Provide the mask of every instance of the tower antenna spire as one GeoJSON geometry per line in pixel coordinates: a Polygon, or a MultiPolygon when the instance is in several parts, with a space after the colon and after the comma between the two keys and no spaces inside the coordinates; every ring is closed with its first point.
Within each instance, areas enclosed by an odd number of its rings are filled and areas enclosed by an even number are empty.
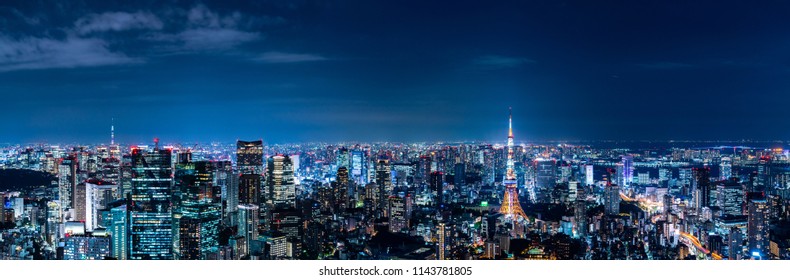
{"type": "Polygon", "coordinates": [[[115,145],[115,141],[114,140],[115,136],[114,131],[114,118],[111,118],[111,145],[115,145]]]}
{"type": "Polygon", "coordinates": [[[512,107],[509,107],[510,114],[509,119],[509,131],[507,143],[507,153],[506,172],[504,179],[505,190],[503,200],[500,209],[500,213],[511,219],[516,219],[520,217],[524,220],[529,219],[521,207],[518,199],[517,184],[517,178],[514,167],[514,148],[513,146],[514,138],[512,130],[512,107]]]}
{"type": "Polygon", "coordinates": [[[509,138],[513,138],[512,123],[512,107],[509,107],[509,132],[508,136],[509,138]]]}

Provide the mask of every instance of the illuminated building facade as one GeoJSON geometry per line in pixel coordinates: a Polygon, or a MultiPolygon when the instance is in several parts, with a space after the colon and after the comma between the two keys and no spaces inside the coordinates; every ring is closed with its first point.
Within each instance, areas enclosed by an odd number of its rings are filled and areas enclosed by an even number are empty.
{"type": "Polygon", "coordinates": [[[382,214],[386,217],[387,213],[386,212],[386,199],[391,192],[393,187],[392,182],[392,175],[389,160],[385,158],[380,158],[376,163],[375,183],[378,187],[378,195],[377,199],[378,207],[384,210],[382,214]]]}
{"type": "Polygon", "coordinates": [[[620,193],[620,187],[616,184],[609,184],[605,187],[604,194],[604,211],[606,215],[619,215],[620,211],[620,204],[621,200],[620,193]]]}
{"type": "Polygon", "coordinates": [[[173,259],[173,213],[171,207],[173,173],[171,168],[172,156],[171,149],[159,149],[157,144],[153,151],[146,151],[136,148],[132,150],[131,206],[130,213],[130,259],[173,259]]]}
{"type": "Polygon", "coordinates": [[[64,241],[64,260],[100,260],[111,255],[110,237],[102,231],[101,233],[96,232],[92,235],[71,235],[66,237],[64,241]]]}
{"type": "Polygon", "coordinates": [[[263,174],[263,144],[262,140],[254,141],[243,141],[239,140],[237,143],[237,150],[236,154],[237,160],[237,165],[240,171],[245,174],[263,174]]]}
{"type": "Polygon", "coordinates": [[[58,183],[59,199],[61,211],[74,208],[73,201],[74,189],[77,184],[77,161],[76,157],[70,156],[69,157],[62,159],[58,168],[58,183]]]}
{"type": "Polygon", "coordinates": [[[266,184],[270,194],[271,194],[271,198],[267,198],[269,203],[276,208],[284,208],[295,207],[295,186],[293,168],[290,158],[284,155],[277,155],[269,158],[268,163],[266,180],[266,184]]]}
{"type": "MultiPolygon", "coordinates": [[[[238,207],[238,217],[237,221],[238,225],[238,236],[244,239],[245,243],[243,244],[248,244],[252,241],[258,239],[259,210],[259,206],[248,204],[240,204],[238,207]]],[[[240,250],[237,251],[237,255],[250,255],[249,245],[241,246],[240,250]]]]}
{"type": "Polygon", "coordinates": [[[177,258],[183,260],[205,260],[210,253],[217,250],[221,206],[213,195],[214,189],[213,182],[213,163],[206,161],[191,162],[187,161],[177,164],[175,179],[175,184],[179,197],[176,212],[176,221],[178,225],[177,233],[178,251],[177,258]]]}
{"type": "Polygon", "coordinates": [[[108,231],[111,237],[111,245],[112,257],[118,260],[124,260],[128,259],[128,218],[127,205],[121,205],[110,210],[110,221],[108,231]]]}
{"type": "Polygon", "coordinates": [[[769,208],[766,200],[764,194],[760,193],[748,193],[748,221],[747,228],[749,255],[759,254],[759,256],[767,256],[769,251],[769,235],[769,208]]]}
{"type": "Polygon", "coordinates": [[[368,183],[368,173],[367,154],[362,150],[357,148],[351,151],[351,161],[350,176],[354,182],[358,185],[362,186],[368,183]]]}
{"type": "Polygon", "coordinates": [[[392,196],[388,198],[389,216],[388,220],[389,224],[389,231],[395,233],[400,232],[404,229],[408,229],[408,224],[406,212],[406,204],[404,198],[396,196],[392,196]]]}

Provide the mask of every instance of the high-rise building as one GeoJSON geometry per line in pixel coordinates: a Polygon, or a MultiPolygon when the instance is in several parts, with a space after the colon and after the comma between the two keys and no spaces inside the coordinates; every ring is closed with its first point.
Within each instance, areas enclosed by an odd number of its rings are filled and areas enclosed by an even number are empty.
{"type": "Polygon", "coordinates": [[[97,231],[92,234],[82,235],[67,235],[64,241],[64,260],[100,260],[111,255],[110,236],[103,230],[97,231]]]}
{"type": "Polygon", "coordinates": [[[344,168],[348,169],[350,165],[349,152],[347,148],[343,147],[342,147],[338,149],[338,153],[336,159],[336,164],[337,168],[346,167],[344,168]]]}
{"type": "Polygon", "coordinates": [[[732,176],[732,167],[731,158],[729,157],[723,157],[721,158],[720,167],[720,174],[719,179],[722,180],[729,180],[732,176]]]}
{"type": "Polygon", "coordinates": [[[587,211],[586,201],[581,199],[577,199],[574,204],[574,217],[576,224],[576,235],[579,237],[585,237],[587,233],[587,222],[586,209],[587,211]]]}
{"type": "Polygon", "coordinates": [[[58,169],[58,180],[59,200],[61,208],[61,216],[63,211],[74,208],[73,202],[74,190],[77,184],[77,160],[75,156],[70,156],[61,160],[58,169]]]}
{"type": "Polygon", "coordinates": [[[453,176],[454,181],[455,182],[453,182],[456,187],[462,187],[465,185],[466,177],[466,165],[463,163],[456,163],[454,167],[454,178],[453,176]]]}
{"type": "Polygon", "coordinates": [[[351,151],[351,161],[350,176],[354,182],[358,185],[362,186],[368,183],[367,178],[368,171],[367,168],[367,156],[364,151],[359,149],[355,149],[351,151]]]}
{"type": "Polygon", "coordinates": [[[718,182],[716,185],[716,204],[721,210],[723,215],[744,215],[744,206],[745,186],[736,181],[728,180],[729,181],[718,182]]]}
{"type": "Polygon", "coordinates": [[[535,196],[538,203],[549,203],[551,200],[551,193],[557,181],[556,170],[556,161],[550,159],[538,158],[535,162],[536,168],[536,177],[535,196]]]}
{"type": "Polygon", "coordinates": [[[616,184],[608,184],[605,188],[604,211],[606,215],[619,215],[620,211],[620,204],[621,200],[620,193],[620,187],[616,184]]]}
{"type": "Polygon", "coordinates": [[[179,259],[184,260],[206,260],[210,253],[217,250],[218,246],[218,242],[220,213],[220,208],[218,204],[206,202],[200,202],[196,203],[185,203],[182,207],[182,214],[179,220],[179,259]]]}
{"type": "Polygon", "coordinates": [[[681,184],[682,185],[686,186],[690,186],[694,176],[693,175],[692,168],[679,168],[678,170],[679,174],[678,178],[681,184]]]}
{"type": "Polygon", "coordinates": [[[379,158],[376,164],[375,182],[379,189],[378,192],[378,196],[376,201],[379,208],[384,210],[383,213],[386,218],[387,215],[387,203],[386,198],[391,194],[393,189],[391,171],[390,167],[389,160],[385,158],[379,158]]]}
{"type": "Polygon", "coordinates": [[[112,257],[118,260],[124,260],[128,259],[128,219],[127,204],[110,209],[110,227],[108,228],[111,238],[111,245],[112,257]]]}
{"type": "Polygon", "coordinates": [[[174,239],[177,234],[177,258],[183,260],[206,260],[210,252],[217,250],[218,245],[219,223],[221,212],[220,206],[213,193],[215,189],[213,185],[214,181],[212,177],[214,165],[210,162],[206,161],[191,162],[190,160],[185,160],[176,165],[175,178],[175,189],[178,195],[174,202],[175,207],[174,211],[177,227],[174,231],[174,239]]]}
{"type": "Polygon", "coordinates": [[[727,242],[728,248],[727,253],[728,259],[733,260],[738,260],[742,259],[743,255],[743,244],[744,242],[743,237],[743,233],[741,229],[737,227],[732,227],[729,232],[727,242]]]}
{"type": "Polygon", "coordinates": [[[622,156],[621,164],[622,162],[622,173],[620,174],[621,178],[620,186],[626,187],[626,188],[630,187],[633,182],[634,172],[633,160],[633,156],[629,155],[622,156]]]}
{"type": "Polygon", "coordinates": [[[647,172],[638,172],[637,175],[638,184],[643,185],[648,185],[650,184],[650,180],[649,173],[647,172]]]}
{"type": "Polygon", "coordinates": [[[271,205],[276,208],[292,208],[296,206],[295,201],[295,184],[292,164],[290,159],[288,156],[279,155],[268,158],[268,163],[266,181],[266,185],[272,197],[267,199],[271,205]]]}
{"type": "Polygon", "coordinates": [[[437,210],[441,210],[444,206],[444,188],[443,183],[444,179],[443,172],[436,171],[431,173],[429,183],[430,181],[430,185],[432,196],[436,199],[434,204],[437,210]]]}
{"type": "Polygon", "coordinates": [[[388,201],[389,223],[389,231],[395,233],[400,232],[405,229],[408,229],[408,223],[406,215],[406,204],[404,198],[396,196],[391,196],[388,201]]]}
{"type": "Polygon", "coordinates": [[[222,182],[218,182],[222,187],[221,198],[223,209],[223,221],[231,226],[235,226],[236,217],[235,213],[239,204],[240,178],[240,174],[236,171],[222,169],[218,174],[225,174],[223,175],[218,175],[226,177],[222,182]]]}
{"type": "Polygon", "coordinates": [[[334,183],[334,188],[333,188],[335,204],[334,208],[341,210],[345,210],[348,206],[348,196],[350,183],[348,169],[345,167],[341,167],[337,169],[336,180],[334,183]]]}
{"type": "Polygon", "coordinates": [[[108,204],[114,200],[113,194],[117,191],[118,187],[110,182],[94,179],[90,179],[85,182],[85,195],[84,202],[85,200],[84,214],[87,231],[93,231],[94,229],[99,227],[100,211],[107,209],[108,204]]]}
{"type": "Polygon", "coordinates": [[[584,165],[585,171],[585,185],[592,185],[594,184],[594,180],[593,165],[584,165]]]}
{"type": "Polygon", "coordinates": [[[695,196],[694,198],[696,202],[695,204],[698,209],[711,206],[711,193],[710,170],[708,167],[703,167],[701,168],[693,168],[692,171],[693,178],[691,188],[694,192],[695,196]]]}
{"type": "Polygon", "coordinates": [[[263,174],[263,144],[262,140],[254,141],[243,141],[239,140],[237,143],[237,150],[236,154],[237,160],[237,168],[244,174],[263,174]]]}
{"type": "Polygon", "coordinates": [[[445,223],[439,223],[437,226],[437,260],[446,260],[446,235],[447,235],[446,231],[446,227],[445,223]]]}
{"type": "Polygon", "coordinates": [[[747,227],[749,255],[759,254],[759,256],[768,256],[769,235],[768,237],[769,229],[769,208],[767,202],[763,193],[749,193],[747,197],[748,201],[748,223],[747,227]]]}
{"type": "Polygon", "coordinates": [[[120,157],[120,162],[119,173],[120,171],[119,180],[119,190],[116,199],[126,199],[131,192],[132,187],[131,184],[132,173],[131,162],[131,154],[125,154],[120,157]]]}
{"type": "Polygon", "coordinates": [[[579,182],[574,180],[572,180],[568,182],[568,191],[567,200],[563,202],[570,204],[577,200],[579,186],[579,182]]]}
{"type": "Polygon", "coordinates": [[[75,216],[70,220],[76,221],[85,222],[86,218],[86,198],[87,200],[86,191],[86,187],[85,183],[79,183],[75,186],[72,198],[72,203],[75,216]]]}
{"type": "MultiPolygon", "coordinates": [[[[258,240],[259,209],[258,205],[244,204],[240,204],[238,207],[238,236],[243,237],[245,241],[245,244],[249,244],[252,240],[258,240]]],[[[249,246],[242,246],[242,251],[236,253],[238,255],[249,255],[250,253],[249,246]]]]}
{"type": "Polygon", "coordinates": [[[158,145],[151,151],[147,151],[137,148],[132,149],[131,207],[130,212],[130,259],[173,259],[173,213],[171,208],[172,188],[172,152],[168,149],[159,149],[158,145]]]}
{"type": "Polygon", "coordinates": [[[261,185],[261,175],[257,174],[241,174],[238,180],[238,197],[237,204],[260,204],[260,193],[259,189],[261,185]]]}
{"type": "Polygon", "coordinates": [[[383,211],[379,205],[379,198],[381,194],[381,189],[377,184],[373,183],[368,183],[364,189],[364,196],[363,200],[365,213],[370,217],[374,217],[381,216],[383,211]]]}

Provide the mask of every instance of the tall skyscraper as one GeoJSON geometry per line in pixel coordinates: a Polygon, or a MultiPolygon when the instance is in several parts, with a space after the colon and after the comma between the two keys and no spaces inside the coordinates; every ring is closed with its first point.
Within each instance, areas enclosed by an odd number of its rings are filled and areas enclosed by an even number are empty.
{"type": "Polygon", "coordinates": [[[247,246],[242,246],[242,252],[237,252],[237,255],[250,255],[249,244],[254,240],[258,240],[259,209],[258,205],[244,204],[240,204],[238,207],[238,236],[243,237],[244,241],[247,246]]]}
{"type": "Polygon", "coordinates": [[[721,210],[723,215],[744,215],[744,208],[745,186],[736,181],[728,180],[729,181],[719,182],[716,187],[716,204],[721,210]]]}
{"type": "Polygon", "coordinates": [[[721,158],[720,167],[720,174],[719,179],[722,180],[729,180],[732,176],[732,167],[731,158],[729,157],[723,157],[721,158]]]}
{"type": "Polygon", "coordinates": [[[354,182],[358,185],[362,186],[368,183],[367,178],[368,171],[367,168],[367,156],[364,151],[358,148],[351,151],[351,161],[350,176],[354,182]]]}
{"type": "Polygon", "coordinates": [[[767,202],[763,193],[749,193],[747,197],[748,201],[748,220],[747,229],[749,254],[753,255],[758,254],[763,257],[768,256],[769,235],[768,237],[769,229],[769,208],[767,202]]]}
{"type": "Polygon", "coordinates": [[[456,163],[454,167],[454,182],[453,182],[456,187],[463,187],[465,184],[466,178],[466,174],[465,170],[466,165],[463,163],[456,163]]]}
{"type": "Polygon", "coordinates": [[[444,177],[443,172],[435,171],[430,174],[430,186],[432,194],[435,199],[435,206],[437,210],[441,210],[444,206],[444,185],[443,187],[444,177]]]}
{"type": "Polygon", "coordinates": [[[693,176],[691,189],[694,191],[695,206],[699,209],[712,206],[711,203],[711,193],[710,170],[708,167],[703,167],[701,168],[692,168],[692,174],[693,176]]]}
{"type": "Polygon", "coordinates": [[[408,229],[408,225],[406,209],[406,204],[404,198],[396,196],[392,196],[388,199],[389,215],[389,231],[395,233],[400,232],[404,229],[408,229]]]}
{"type": "Polygon", "coordinates": [[[586,201],[581,199],[577,199],[574,203],[574,217],[576,224],[576,235],[579,237],[585,237],[587,233],[586,201]]]}
{"type": "Polygon", "coordinates": [[[110,209],[110,217],[111,221],[109,222],[110,226],[108,229],[111,237],[111,245],[112,257],[118,260],[124,260],[128,259],[128,219],[127,204],[110,209]]]}
{"type": "Polygon", "coordinates": [[[379,200],[381,187],[374,183],[368,183],[364,189],[364,196],[363,200],[365,213],[370,217],[381,216],[382,208],[380,207],[379,200]]]}
{"type": "Polygon", "coordinates": [[[179,220],[179,259],[184,260],[206,260],[209,254],[213,251],[217,250],[218,244],[220,209],[219,205],[212,203],[202,202],[196,203],[187,203],[183,205],[182,214],[179,220]]]}
{"type": "Polygon", "coordinates": [[[77,184],[77,160],[75,156],[70,156],[61,160],[58,169],[58,182],[59,200],[61,211],[61,219],[63,215],[63,211],[74,208],[73,202],[74,190],[77,184]]]}
{"type": "Polygon", "coordinates": [[[71,218],[74,221],[79,221],[84,223],[86,219],[86,198],[87,200],[86,191],[86,187],[85,183],[78,183],[74,189],[72,200],[73,208],[75,216],[71,218]]]}
{"type": "Polygon", "coordinates": [[[536,169],[536,177],[535,196],[538,203],[549,203],[551,199],[551,193],[557,181],[556,172],[556,162],[551,159],[539,158],[535,161],[536,169]]]}
{"type": "Polygon", "coordinates": [[[446,224],[444,223],[439,223],[437,226],[437,234],[438,238],[437,247],[437,260],[446,260],[446,234],[447,236],[446,228],[446,224]]]}
{"type": "Polygon", "coordinates": [[[593,165],[589,164],[588,165],[584,165],[585,171],[585,185],[593,185],[594,183],[594,178],[593,165]]]}
{"type": "Polygon", "coordinates": [[[520,217],[527,221],[528,218],[522,209],[518,198],[517,183],[517,179],[514,167],[513,154],[514,137],[512,127],[512,111],[509,117],[509,130],[507,144],[507,152],[506,173],[504,177],[504,182],[505,189],[503,199],[501,204],[500,213],[511,219],[516,219],[520,217]]]}
{"type": "Polygon", "coordinates": [[[604,200],[604,211],[606,215],[619,215],[620,211],[620,204],[621,200],[620,193],[620,187],[616,184],[610,184],[605,187],[604,194],[605,195],[604,200]]]}
{"type": "Polygon", "coordinates": [[[335,208],[338,210],[344,210],[349,207],[348,202],[349,201],[348,196],[350,184],[348,168],[344,167],[340,167],[337,172],[336,179],[333,190],[334,194],[335,204],[335,208]]]}
{"type": "Polygon", "coordinates": [[[386,198],[391,194],[393,189],[391,171],[390,167],[389,160],[385,158],[380,158],[376,163],[375,183],[379,187],[377,201],[379,209],[384,209],[383,213],[386,218],[387,215],[387,203],[386,198]]]}
{"type": "Polygon", "coordinates": [[[290,208],[295,207],[295,185],[292,164],[288,156],[280,155],[269,157],[268,162],[266,181],[266,185],[272,198],[268,198],[270,204],[277,208],[290,208]]]}
{"type": "Polygon", "coordinates": [[[130,240],[130,259],[173,259],[173,221],[171,205],[172,191],[172,152],[168,149],[159,149],[158,145],[151,151],[147,151],[137,148],[132,149],[131,207],[130,216],[131,233],[130,240]]]}
{"type": "Polygon", "coordinates": [[[92,231],[99,227],[100,211],[106,210],[109,203],[113,201],[113,193],[117,191],[118,186],[110,182],[94,179],[90,179],[85,182],[85,202],[84,213],[86,228],[87,231],[92,231]]]}
{"type": "Polygon", "coordinates": [[[629,155],[624,155],[626,156],[622,156],[622,171],[621,178],[622,181],[620,185],[627,188],[630,187],[633,182],[634,175],[633,156],[629,155]]]}
{"type": "Polygon", "coordinates": [[[237,150],[236,154],[237,160],[237,166],[240,171],[245,174],[263,174],[263,144],[262,140],[254,141],[243,141],[239,140],[237,143],[237,150]]]}
{"type": "Polygon", "coordinates": [[[260,204],[260,193],[259,189],[261,185],[261,175],[257,174],[241,174],[238,180],[238,198],[237,204],[260,204]]]}
{"type": "Polygon", "coordinates": [[[337,168],[345,167],[347,169],[349,168],[350,164],[349,152],[347,148],[343,147],[342,147],[338,149],[338,153],[336,159],[336,164],[337,168]]]}
{"type": "Polygon", "coordinates": [[[194,162],[184,161],[176,165],[175,178],[175,187],[179,196],[176,200],[177,209],[175,209],[177,226],[178,235],[177,258],[183,260],[206,260],[209,253],[217,249],[218,243],[220,212],[220,206],[213,194],[214,190],[212,174],[214,165],[207,161],[200,161],[194,162]]]}

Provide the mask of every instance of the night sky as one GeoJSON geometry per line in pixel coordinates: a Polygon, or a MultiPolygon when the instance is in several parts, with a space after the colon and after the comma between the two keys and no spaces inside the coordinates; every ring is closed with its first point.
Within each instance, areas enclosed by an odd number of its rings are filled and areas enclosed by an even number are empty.
{"type": "Polygon", "coordinates": [[[508,107],[512,105],[517,142],[542,140],[741,139],[790,139],[790,2],[784,1],[209,1],[20,1],[0,2],[0,142],[109,142],[110,119],[114,117],[118,141],[137,144],[158,137],[165,141],[234,141],[238,139],[263,139],[268,143],[316,141],[406,141],[471,140],[506,141],[508,107]]]}

